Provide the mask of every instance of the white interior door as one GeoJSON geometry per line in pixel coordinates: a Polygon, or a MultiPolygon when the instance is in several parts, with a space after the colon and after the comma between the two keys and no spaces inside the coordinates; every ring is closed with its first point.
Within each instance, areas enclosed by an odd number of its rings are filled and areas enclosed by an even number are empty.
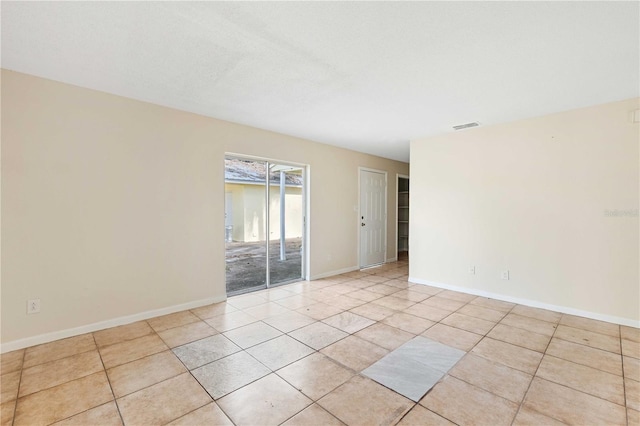
{"type": "Polygon", "coordinates": [[[361,169],[360,172],[360,267],[362,268],[384,263],[386,255],[386,195],[387,177],[385,172],[380,172],[361,169]]]}

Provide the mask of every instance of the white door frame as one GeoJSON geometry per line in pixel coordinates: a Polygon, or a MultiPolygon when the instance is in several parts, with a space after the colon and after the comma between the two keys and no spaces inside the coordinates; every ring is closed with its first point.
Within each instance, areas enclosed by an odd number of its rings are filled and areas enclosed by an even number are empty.
{"type": "Polygon", "coordinates": [[[361,216],[362,218],[361,209],[361,172],[366,171],[384,174],[385,180],[384,203],[385,212],[384,227],[384,231],[383,233],[385,237],[384,246],[384,256],[383,263],[387,263],[387,249],[388,237],[387,233],[388,211],[388,171],[358,166],[358,204],[357,227],[358,231],[357,240],[357,256],[358,268],[362,270],[363,266],[361,263],[361,216]]]}

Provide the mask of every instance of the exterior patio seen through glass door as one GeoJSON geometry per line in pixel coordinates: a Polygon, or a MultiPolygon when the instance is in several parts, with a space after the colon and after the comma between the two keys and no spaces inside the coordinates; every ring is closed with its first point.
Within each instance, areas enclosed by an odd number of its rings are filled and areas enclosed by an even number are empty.
{"type": "Polygon", "coordinates": [[[225,234],[226,256],[226,286],[228,296],[261,289],[302,279],[304,275],[304,246],[305,183],[304,167],[228,156],[225,160],[225,234]]]}

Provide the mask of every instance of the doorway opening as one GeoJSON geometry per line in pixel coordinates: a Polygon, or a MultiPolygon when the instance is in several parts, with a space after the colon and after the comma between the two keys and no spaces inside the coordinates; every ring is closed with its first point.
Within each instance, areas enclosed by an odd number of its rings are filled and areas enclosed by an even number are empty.
{"type": "Polygon", "coordinates": [[[409,176],[401,175],[397,175],[397,248],[397,260],[404,260],[408,259],[409,253],[409,176]]]}
{"type": "Polygon", "coordinates": [[[227,295],[234,295],[262,289],[301,280],[305,273],[305,190],[306,166],[231,156],[226,156],[225,161],[225,245],[226,283],[227,295]]]}

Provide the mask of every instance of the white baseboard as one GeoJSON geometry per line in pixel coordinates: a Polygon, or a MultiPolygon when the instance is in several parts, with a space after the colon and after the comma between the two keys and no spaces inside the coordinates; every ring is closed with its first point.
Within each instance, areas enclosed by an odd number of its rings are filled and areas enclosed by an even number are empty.
{"type": "Polygon", "coordinates": [[[338,270],[332,271],[327,272],[315,275],[310,277],[309,281],[311,281],[329,277],[346,273],[354,271],[359,270],[359,266],[351,266],[353,267],[349,267],[338,270]]]}
{"type": "Polygon", "coordinates": [[[173,313],[221,302],[227,299],[225,294],[224,296],[214,297],[148,311],[98,322],[68,329],[46,333],[34,336],[7,342],[0,345],[0,353],[8,352],[57,340],[114,327],[173,313]]]}
{"type": "Polygon", "coordinates": [[[540,302],[535,300],[519,298],[510,296],[473,289],[424,280],[413,277],[409,277],[408,281],[417,284],[421,284],[460,292],[523,305],[531,307],[549,310],[588,318],[631,327],[640,328],[640,320],[631,319],[608,315],[561,306],[540,302]]]}
{"type": "Polygon", "coordinates": [[[386,260],[385,264],[386,263],[396,262],[398,260],[397,256],[386,260]]]}

